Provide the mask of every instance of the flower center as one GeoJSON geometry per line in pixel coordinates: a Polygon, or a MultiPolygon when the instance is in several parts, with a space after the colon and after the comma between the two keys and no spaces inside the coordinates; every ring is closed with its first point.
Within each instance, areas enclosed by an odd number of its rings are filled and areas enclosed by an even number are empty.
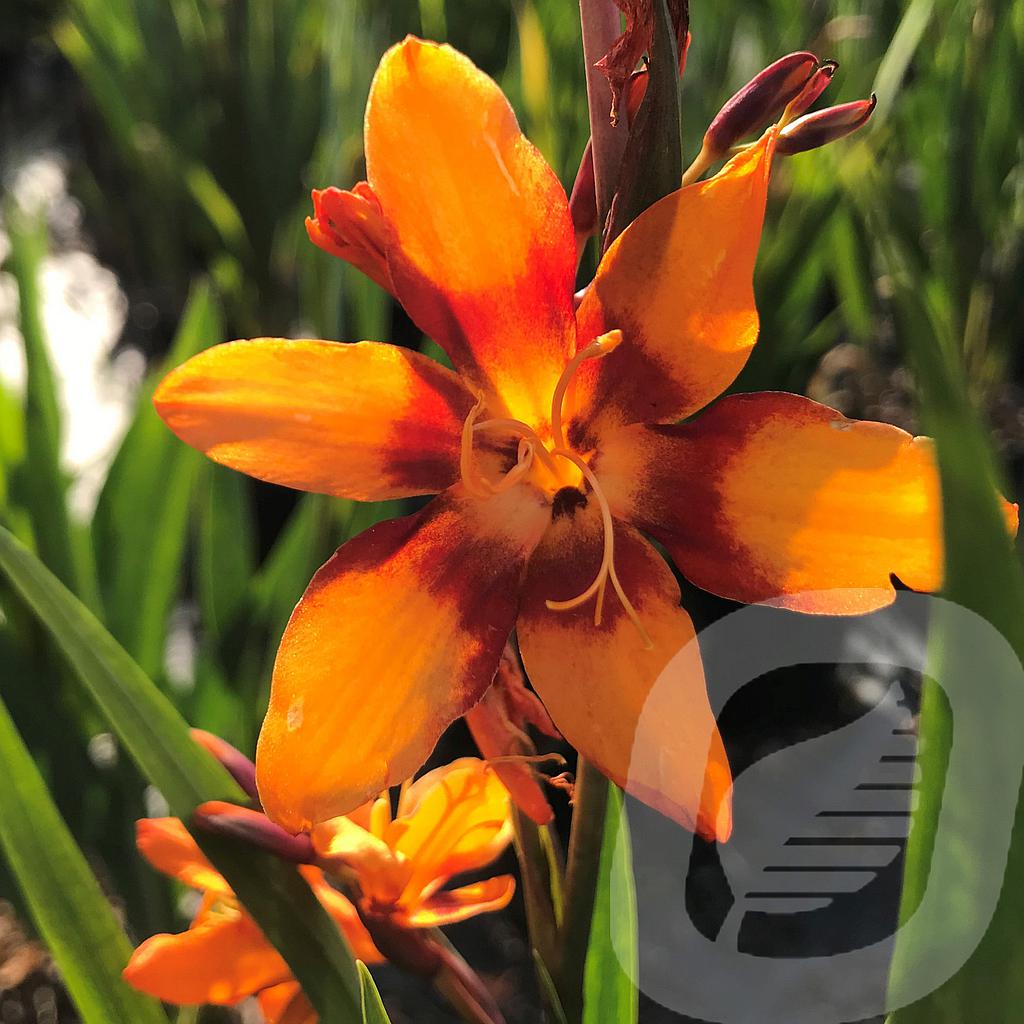
{"type": "Polygon", "coordinates": [[[594,625],[600,627],[606,590],[609,580],[625,611],[640,633],[647,649],[654,645],[623,589],[614,564],[614,526],[609,504],[598,479],[586,461],[568,446],[563,423],[563,408],[567,391],[577,371],[585,360],[602,357],[613,351],[622,341],[622,331],[614,330],[600,336],[574,356],[565,367],[553,392],[551,412],[552,443],[550,449],[533,428],[517,419],[496,418],[479,421],[485,401],[481,395],[463,425],[460,459],[461,476],[466,489],[477,497],[485,497],[505,491],[519,483],[529,472],[541,469],[553,478],[552,494],[586,481],[600,509],[603,529],[603,551],[601,564],[594,580],[582,593],[571,599],[562,601],[546,600],[546,606],[553,611],[569,611],[595,598],[594,625]],[[498,482],[491,481],[477,467],[474,457],[474,437],[476,432],[488,429],[504,429],[519,437],[516,463],[498,482]]]}

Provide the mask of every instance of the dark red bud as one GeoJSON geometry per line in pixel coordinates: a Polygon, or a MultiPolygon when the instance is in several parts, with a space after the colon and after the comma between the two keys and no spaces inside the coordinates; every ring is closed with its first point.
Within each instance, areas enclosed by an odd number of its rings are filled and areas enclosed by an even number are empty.
{"type": "Polygon", "coordinates": [[[587,241],[597,230],[597,206],[592,141],[588,139],[577,174],[569,201],[569,207],[577,243],[577,257],[581,255],[583,247],[587,241]]]}
{"type": "Polygon", "coordinates": [[[799,94],[788,105],[789,116],[795,117],[803,113],[816,101],[827,87],[839,66],[835,60],[825,60],[813,73],[799,94]]]}
{"type": "Polygon", "coordinates": [[[876,98],[873,94],[869,100],[861,100],[827,108],[804,116],[786,126],[779,135],[776,152],[781,155],[791,155],[817,148],[854,132],[867,122],[876,104],[876,98]]]}
{"type": "Polygon", "coordinates": [[[213,734],[199,729],[191,729],[192,740],[215,757],[227,770],[242,789],[255,803],[259,804],[256,782],[255,766],[252,761],[228,742],[213,734]]]}
{"type": "Polygon", "coordinates": [[[818,61],[814,54],[807,52],[796,52],[781,58],[763,70],[729,100],[714,119],[704,138],[704,149],[710,156],[723,156],[734,144],[757,131],[783,111],[789,102],[799,94],[818,67],[818,61]]]}
{"type": "Polygon", "coordinates": [[[230,836],[261,848],[284,860],[295,863],[310,863],[314,858],[314,850],[309,836],[304,833],[292,834],[272,822],[261,812],[220,801],[210,801],[199,806],[193,814],[193,822],[199,829],[217,834],[230,836]]]}

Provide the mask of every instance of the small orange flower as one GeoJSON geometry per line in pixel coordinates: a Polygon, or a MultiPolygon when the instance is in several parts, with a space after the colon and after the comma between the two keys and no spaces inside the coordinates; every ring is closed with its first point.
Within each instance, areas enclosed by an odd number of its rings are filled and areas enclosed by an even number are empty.
{"type": "Polygon", "coordinates": [[[344,814],[419,769],[443,730],[482,699],[514,628],[530,680],[565,739],[619,784],[703,835],[725,839],[731,830],[729,765],[708,701],[693,629],[671,570],[646,537],[656,538],[692,582],[725,597],[820,613],[863,613],[893,600],[892,573],[916,589],[940,586],[942,561],[938,478],[929,446],[888,425],[855,422],[800,396],[768,393],[727,397],[686,423],[734,382],[759,333],[752,283],[777,128],[731,159],[717,176],[681,189],[647,209],[610,247],[576,308],[576,248],[566,195],[553,172],[522,134],[499,87],[456,50],[409,38],[384,55],[371,88],[364,127],[368,179],[347,196],[320,194],[310,232],[315,242],[362,267],[396,296],[417,325],[446,349],[456,373],[415,352],[383,344],[263,339],[214,347],[167,376],[156,394],[157,409],[178,436],[220,462],[278,484],[369,501],[442,492],[418,514],[377,525],[341,548],[315,577],[288,624],[279,652],[257,759],[259,794],[270,817],[296,832],[344,814]],[[654,724],[656,756],[631,762],[637,725],[651,689],[662,681],[677,703],[654,724]]]}
{"type": "MultiPolygon", "coordinates": [[[[215,1004],[232,1005],[253,994],[265,1001],[268,1024],[315,1024],[316,1015],[291,975],[287,964],[240,905],[225,879],[210,864],[180,820],[175,818],[143,819],[137,823],[137,847],[156,869],[203,893],[201,906],[189,929],[181,934],[156,934],[137,947],[124,971],[125,980],[136,988],[166,1002],[187,1005],[215,1004]]],[[[340,928],[358,958],[371,964],[382,960],[351,902],[328,884],[319,868],[307,865],[299,869],[340,928]]]]}
{"type": "Polygon", "coordinates": [[[443,888],[453,876],[486,867],[507,848],[513,833],[509,794],[490,764],[468,756],[429,772],[402,789],[394,819],[387,793],[351,814],[320,823],[311,832],[318,861],[327,871],[352,876],[360,891],[359,910],[367,921],[386,921],[399,929],[436,927],[461,921],[480,913],[502,909],[510,902],[515,888],[514,877],[505,874],[452,889],[443,888]]]}

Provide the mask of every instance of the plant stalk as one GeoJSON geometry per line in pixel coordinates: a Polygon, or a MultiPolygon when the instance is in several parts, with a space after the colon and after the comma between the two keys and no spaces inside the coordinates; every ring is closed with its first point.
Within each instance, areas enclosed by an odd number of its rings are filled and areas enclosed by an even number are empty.
{"type": "Polygon", "coordinates": [[[609,50],[621,32],[619,11],[613,0],[580,0],[580,8],[589,115],[593,151],[598,233],[602,232],[618,183],[619,173],[628,136],[624,117],[618,126],[612,125],[610,116],[612,95],[607,78],[595,65],[609,50]]]}
{"type": "Polygon", "coordinates": [[[603,834],[609,783],[603,774],[581,756],[577,766],[575,798],[566,874],[564,915],[559,937],[559,956],[553,977],[568,1024],[581,1024],[583,1017],[583,999],[584,973],[589,943],[596,889],[599,876],[603,834]]]}

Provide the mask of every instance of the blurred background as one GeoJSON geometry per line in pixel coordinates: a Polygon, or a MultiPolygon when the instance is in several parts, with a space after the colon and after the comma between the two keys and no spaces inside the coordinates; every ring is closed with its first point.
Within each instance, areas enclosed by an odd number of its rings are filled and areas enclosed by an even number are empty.
{"type": "MultiPolygon", "coordinates": [[[[303,225],[312,186],[348,186],[362,177],[362,113],[371,75],[383,49],[409,32],[452,42],[499,81],[532,138],[570,188],[588,132],[577,5],[565,0],[4,0],[0,25],[0,518],[89,606],[190,719],[251,753],[263,713],[274,651],[286,618],[313,571],[348,536],[404,510],[402,503],[364,505],[286,492],[220,469],[175,440],[156,418],[147,399],[162,370],[223,339],[259,335],[390,340],[416,349],[427,344],[385,292],[307,242],[303,225]]],[[[1016,492],[1024,462],[1020,345],[1024,313],[1024,3],[1018,0],[691,0],[692,47],[682,89],[684,137],[691,158],[707,123],[731,93],[776,56],[805,47],[841,63],[827,97],[832,103],[879,95],[869,128],[839,144],[778,163],[756,279],[762,339],[735,390],[782,389],[806,393],[851,415],[915,428],[914,384],[905,357],[912,336],[965,355],[975,400],[987,416],[1016,492]]],[[[135,938],[182,927],[189,907],[134,854],[133,821],[162,809],[25,611],[0,583],[0,677],[4,696],[65,817],[135,938]]],[[[771,750],[855,716],[881,694],[862,674],[797,671],[734,699],[722,720],[731,758],[739,768],[771,750]]],[[[43,949],[33,941],[17,888],[0,864],[0,1023],[76,1021],[43,949]]],[[[537,1019],[521,911],[455,927],[451,937],[486,974],[513,1021],[537,1019]]],[[[395,1020],[448,1020],[428,992],[384,971],[380,984],[395,1020]]],[[[708,854],[694,865],[706,919],[725,913],[708,854]]],[[[898,863],[868,900],[879,928],[895,916],[898,863]]],[[[684,585],[684,594],[699,626],[729,609],[684,585]]],[[[443,741],[439,761],[471,748],[460,725],[443,741]]],[[[827,926],[805,942],[831,942],[827,926]]]]}

